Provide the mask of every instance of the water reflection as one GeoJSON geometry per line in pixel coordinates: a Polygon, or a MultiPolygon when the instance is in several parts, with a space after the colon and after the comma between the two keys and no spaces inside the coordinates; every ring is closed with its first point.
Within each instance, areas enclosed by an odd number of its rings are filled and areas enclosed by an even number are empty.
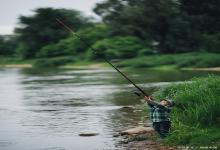
{"type": "MultiPolygon", "coordinates": [[[[0,69],[0,100],[0,149],[10,150],[23,149],[21,150],[40,149],[89,149],[102,149],[107,148],[116,149],[119,138],[113,137],[113,135],[124,129],[138,125],[147,125],[147,112],[140,111],[140,106],[144,105],[140,102],[140,98],[133,94],[136,89],[120,76],[118,73],[111,69],[86,69],[82,70],[78,69],[74,70],[64,69],[47,70],[23,69],[0,69]],[[79,137],[78,134],[84,131],[92,131],[100,134],[94,137],[79,137]],[[128,105],[134,106],[127,108],[121,108],[128,105]]],[[[171,82],[182,81],[198,76],[207,76],[208,72],[171,71],[133,70],[124,70],[124,72],[149,93],[151,93],[161,86],[165,86],[171,82]]]]}

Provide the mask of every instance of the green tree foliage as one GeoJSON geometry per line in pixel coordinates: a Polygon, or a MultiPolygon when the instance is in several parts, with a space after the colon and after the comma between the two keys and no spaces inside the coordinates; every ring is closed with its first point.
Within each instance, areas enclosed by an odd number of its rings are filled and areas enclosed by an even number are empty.
{"type": "MultiPolygon", "coordinates": [[[[218,14],[220,13],[220,1],[214,0],[207,1],[207,0],[147,0],[107,0],[102,2],[98,3],[94,9],[95,13],[101,16],[102,20],[111,27],[112,34],[121,36],[126,35],[131,35],[136,36],[144,40],[152,41],[152,45],[155,42],[159,44],[155,47],[162,53],[171,53],[186,52],[202,50],[207,49],[209,52],[214,50],[210,46],[209,42],[203,42],[211,39],[215,41],[213,44],[218,46],[219,41],[218,36],[220,28],[220,19],[218,14]]],[[[214,51],[215,51],[220,48],[216,47],[214,51]]]]}
{"type": "MultiPolygon", "coordinates": [[[[70,55],[75,56],[85,52],[88,48],[89,47],[75,36],[71,36],[67,38],[59,41],[58,43],[54,43],[49,45],[47,45],[41,49],[39,53],[36,55],[39,57],[54,57],[59,56],[70,55]]],[[[102,39],[108,37],[108,29],[105,25],[101,24],[97,24],[86,28],[80,29],[77,33],[81,38],[89,44],[91,45],[97,41],[102,39]]]]}
{"type": "Polygon", "coordinates": [[[97,41],[92,47],[96,50],[96,53],[94,54],[91,49],[88,54],[90,59],[98,59],[104,57],[106,57],[112,59],[116,59],[131,58],[137,56],[138,52],[145,49],[145,45],[144,44],[139,38],[132,36],[127,36],[123,37],[117,37],[109,38],[97,41]]]}
{"type": "Polygon", "coordinates": [[[212,52],[218,52],[219,54],[220,50],[220,32],[218,32],[214,34],[203,34],[202,37],[203,42],[201,44],[202,48],[205,50],[212,52]]]}
{"type": "Polygon", "coordinates": [[[81,12],[74,10],[63,9],[43,8],[39,8],[34,11],[35,13],[34,15],[30,16],[20,16],[19,21],[20,27],[19,27],[15,30],[19,37],[19,39],[22,44],[19,51],[23,53],[20,54],[25,58],[31,58],[36,57],[37,52],[43,47],[49,44],[57,42],[62,39],[68,36],[69,33],[65,31],[63,27],[56,21],[56,17],[60,19],[67,24],[76,31],[91,24],[90,18],[84,17],[81,13],[81,12]],[[22,50],[20,49],[23,48],[22,50]]]}
{"type": "Polygon", "coordinates": [[[17,46],[18,42],[17,44],[17,38],[14,36],[0,36],[0,55],[11,56],[13,56],[15,54],[15,50],[17,46]]]}
{"type": "Polygon", "coordinates": [[[203,0],[189,0],[191,1],[185,0],[180,0],[181,4],[180,8],[183,15],[188,16],[184,19],[189,22],[190,26],[190,29],[192,32],[197,34],[196,38],[192,39],[191,41],[195,40],[194,41],[194,43],[199,43],[198,47],[196,48],[200,49],[213,52],[220,52],[220,19],[219,15],[220,11],[220,1],[216,0],[209,0],[211,1],[203,0]]]}
{"type": "Polygon", "coordinates": [[[220,1],[218,0],[208,0],[210,1],[204,0],[179,0],[181,4],[181,11],[189,17],[186,19],[190,20],[192,27],[194,30],[198,30],[201,32],[210,33],[214,34],[212,33],[220,32],[220,16],[219,18],[220,10],[220,1]]]}
{"type": "Polygon", "coordinates": [[[138,1],[130,0],[110,0],[99,3],[94,10],[96,13],[102,17],[104,22],[108,24],[112,27],[112,32],[115,34],[124,35],[124,34],[128,35],[132,35],[140,37],[142,39],[146,39],[159,42],[159,46],[161,49],[165,47],[166,38],[169,31],[171,22],[175,22],[174,20],[179,14],[178,7],[178,3],[172,0],[142,0],[138,1]]]}

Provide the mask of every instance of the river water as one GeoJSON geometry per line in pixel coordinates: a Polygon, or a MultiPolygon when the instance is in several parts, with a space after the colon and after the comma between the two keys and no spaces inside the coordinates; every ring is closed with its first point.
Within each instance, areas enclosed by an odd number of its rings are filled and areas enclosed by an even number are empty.
{"type": "MultiPolygon", "coordinates": [[[[119,142],[121,138],[113,136],[119,133],[118,132],[128,128],[140,125],[149,125],[148,116],[146,112],[142,112],[140,108],[143,104],[137,96],[133,94],[134,88],[116,72],[112,69],[46,69],[42,70],[30,69],[6,69],[2,68],[0,71],[0,150],[76,150],[115,149],[121,149],[119,142]],[[78,135],[83,132],[94,132],[100,134],[92,137],[82,137],[78,135]],[[122,108],[128,105],[134,106],[136,108],[122,108]]],[[[191,79],[192,77],[207,76],[209,72],[177,71],[161,71],[141,70],[123,71],[131,78],[148,92],[150,93],[162,86],[165,86],[173,82],[177,82],[191,79]]]]}

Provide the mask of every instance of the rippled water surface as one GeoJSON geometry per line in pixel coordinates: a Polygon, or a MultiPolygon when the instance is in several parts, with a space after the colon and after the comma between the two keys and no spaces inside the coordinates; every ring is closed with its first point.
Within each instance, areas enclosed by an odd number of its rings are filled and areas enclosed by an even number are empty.
{"type": "MultiPolygon", "coordinates": [[[[111,69],[82,69],[72,70],[68,69],[48,70],[20,69],[0,69],[0,149],[5,150],[70,150],[74,149],[79,150],[92,149],[122,149],[119,145],[120,137],[113,137],[121,130],[139,125],[148,124],[147,118],[147,114],[138,109],[142,104],[139,99],[132,93],[135,89],[122,78],[118,73],[111,69]],[[93,132],[100,134],[92,137],[80,137],[79,134],[83,132],[93,132]],[[135,106],[135,109],[121,108],[128,105],[135,106]]],[[[141,70],[125,71],[127,75],[131,78],[147,91],[150,93],[161,86],[165,86],[171,82],[176,82],[185,80],[197,76],[207,76],[208,72],[172,72],[141,70]]]]}

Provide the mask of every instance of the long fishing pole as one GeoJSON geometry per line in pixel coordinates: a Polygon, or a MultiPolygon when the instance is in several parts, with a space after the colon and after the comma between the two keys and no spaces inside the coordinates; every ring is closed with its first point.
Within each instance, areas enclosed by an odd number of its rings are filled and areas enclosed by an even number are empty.
{"type": "MultiPolygon", "coordinates": [[[[104,57],[101,58],[103,59],[111,66],[126,79],[136,88],[145,96],[149,96],[148,94],[137,85],[122,72],[107,59],[104,57]]],[[[61,24],[64,28],[75,36],[80,40],[93,51],[94,54],[97,54],[96,50],[89,44],[76,33],[68,26],[61,21],[60,19],[56,18],[56,21],[61,24]]],[[[134,93],[137,94],[139,97],[138,93],[134,93]]]]}

